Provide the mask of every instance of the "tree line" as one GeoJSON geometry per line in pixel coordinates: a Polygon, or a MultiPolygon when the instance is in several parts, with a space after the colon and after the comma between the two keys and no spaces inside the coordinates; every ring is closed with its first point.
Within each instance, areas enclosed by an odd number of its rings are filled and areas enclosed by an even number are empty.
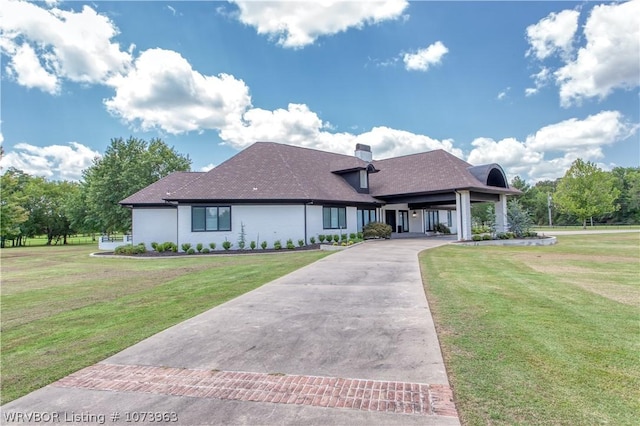
{"type": "MultiPolygon", "coordinates": [[[[42,177],[33,176],[11,167],[1,176],[0,221],[0,236],[2,247],[9,241],[12,246],[24,245],[27,238],[46,235],[48,245],[59,243],[66,244],[68,235],[127,232],[131,231],[131,212],[119,205],[120,201],[172,172],[190,170],[191,160],[159,139],[144,140],[131,137],[126,140],[121,138],[113,139],[102,157],[95,158],[91,166],[82,172],[82,179],[78,182],[50,181],[42,177]]],[[[530,185],[517,175],[512,181],[511,186],[523,192],[517,202],[529,216],[534,224],[541,225],[562,225],[586,224],[592,220],[600,224],[640,224],[640,167],[617,167],[610,171],[603,171],[594,164],[577,159],[563,177],[553,181],[547,180],[530,185]]],[[[476,224],[488,223],[494,219],[493,202],[472,205],[472,215],[476,224]]]]}
{"type": "MultiPolygon", "coordinates": [[[[523,193],[516,200],[529,215],[534,225],[581,225],[585,227],[589,224],[640,224],[640,167],[616,167],[609,171],[602,171],[596,164],[577,159],[560,179],[552,180],[544,180],[531,185],[517,175],[511,182],[511,187],[519,189],[523,193]]],[[[483,203],[472,206],[472,216],[477,224],[490,223],[494,216],[493,203],[483,203]]]]}
{"type": "Polygon", "coordinates": [[[1,175],[0,222],[0,240],[3,248],[8,242],[13,246],[25,245],[27,238],[46,235],[48,245],[67,242],[67,237],[80,233],[85,234],[128,232],[131,228],[131,214],[129,210],[120,206],[118,202],[172,172],[190,170],[191,164],[189,157],[181,154],[158,138],[148,141],[131,137],[126,140],[120,138],[112,139],[103,156],[95,158],[90,167],[82,171],[82,177],[79,182],[59,181],[50,181],[42,177],[33,176],[11,167],[1,175]]]}

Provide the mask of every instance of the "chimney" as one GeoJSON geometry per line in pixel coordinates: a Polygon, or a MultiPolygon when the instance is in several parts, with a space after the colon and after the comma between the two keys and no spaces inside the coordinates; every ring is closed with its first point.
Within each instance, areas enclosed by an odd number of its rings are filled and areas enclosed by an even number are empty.
{"type": "Polygon", "coordinates": [[[368,145],[358,143],[357,145],[356,143],[355,156],[358,158],[367,162],[371,162],[372,160],[372,156],[371,147],[368,145]]]}

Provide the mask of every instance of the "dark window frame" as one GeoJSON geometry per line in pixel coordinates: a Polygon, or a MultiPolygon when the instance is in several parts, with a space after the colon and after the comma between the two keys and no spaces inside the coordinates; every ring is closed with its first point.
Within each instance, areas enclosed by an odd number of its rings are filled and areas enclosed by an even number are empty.
{"type": "Polygon", "coordinates": [[[208,205],[206,206],[191,206],[191,232],[228,232],[232,231],[232,205],[208,205]],[[208,229],[207,224],[206,215],[207,209],[211,209],[216,208],[216,213],[218,220],[216,229],[208,229]],[[195,229],[194,224],[194,219],[196,210],[200,210],[201,208],[204,212],[204,229],[195,229]],[[227,208],[229,212],[229,225],[228,229],[220,229],[220,209],[225,209],[223,208],[227,208]]]}
{"type": "Polygon", "coordinates": [[[357,214],[358,231],[359,233],[363,227],[370,223],[375,222],[378,220],[377,216],[377,212],[375,208],[357,208],[357,214]],[[371,220],[372,214],[373,213],[374,220],[371,220]],[[365,222],[365,218],[368,219],[365,222]]]}
{"type": "Polygon", "coordinates": [[[323,221],[323,229],[347,229],[347,212],[346,207],[338,206],[323,206],[323,215],[322,213],[323,221]],[[337,226],[332,226],[333,220],[333,215],[334,209],[337,216],[337,226]],[[327,224],[325,211],[329,210],[329,219],[327,224]],[[344,211],[344,215],[342,217],[344,220],[342,224],[340,220],[341,218],[340,211],[344,211]]]}

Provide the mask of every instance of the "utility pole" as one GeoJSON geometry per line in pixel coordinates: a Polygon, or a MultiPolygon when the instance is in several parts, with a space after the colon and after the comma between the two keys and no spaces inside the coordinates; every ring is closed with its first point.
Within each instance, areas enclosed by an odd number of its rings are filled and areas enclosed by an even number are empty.
{"type": "Polygon", "coordinates": [[[552,197],[550,193],[548,193],[547,202],[548,200],[548,212],[549,226],[552,227],[552,218],[551,205],[552,197]]]}

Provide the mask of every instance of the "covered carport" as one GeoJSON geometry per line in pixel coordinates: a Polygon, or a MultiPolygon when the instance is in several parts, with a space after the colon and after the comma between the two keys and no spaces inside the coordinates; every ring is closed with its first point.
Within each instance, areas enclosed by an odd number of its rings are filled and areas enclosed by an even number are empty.
{"type": "MultiPolygon", "coordinates": [[[[445,171],[440,164],[440,175],[434,176],[434,169],[428,170],[421,168],[406,173],[404,181],[396,181],[394,186],[396,190],[403,186],[407,189],[418,189],[418,191],[392,194],[376,195],[377,198],[385,202],[387,206],[394,205],[407,205],[409,210],[423,212],[430,209],[438,209],[455,211],[457,237],[459,241],[470,240],[472,236],[471,203],[493,202],[495,206],[495,214],[496,232],[506,232],[509,228],[507,217],[507,196],[522,194],[518,189],[509,188],[506,175],[501,167],[496,163],[478,166],[471,166],[459,160],[461,162],[449,162],[449,169],[445,171]],[[411,176],[410,180],[406,179],[407,174],[411,176]],[[434,183],[440,184],[439,189],[434,183]]],[[[384,177],[384,167],[380,165],[380,177],[384,177]]],[[[386,176],[392,178],[396,176],[386,176]]]]}

